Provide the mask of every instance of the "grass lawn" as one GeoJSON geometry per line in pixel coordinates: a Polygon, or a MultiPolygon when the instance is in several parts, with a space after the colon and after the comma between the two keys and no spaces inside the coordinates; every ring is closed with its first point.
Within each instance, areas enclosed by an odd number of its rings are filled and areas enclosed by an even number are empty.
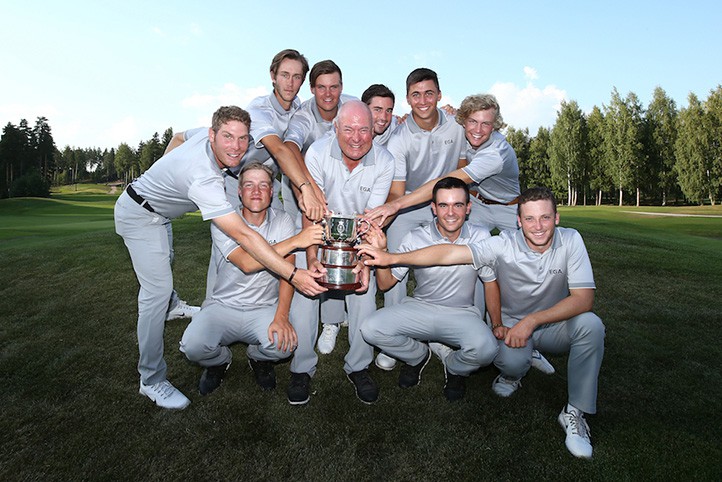
{"type": "MultiPolygon", "coordinates": [[[[566,400],[566,356],[548,357],[558,370],[551,377],[532,370],[515,396],[501,400],[489,389],[496,370],[486,367],[470,377],[466,399],[450,405],[442,396],[443,368],[435,358],[426,369],[420,386],[405,391],[396,387],[398,370],[388,373],[370,369],[381,388],[381,401],[370,407],[357,401],[341,367],[347,345],[345,328],[334,353],[321,356],[310,404],[294,408],[287,403],[288,363],[277,366],[279,385],[275,392],[262,393],[253,381],[243,346],[234,346],[234,362],[220,390],[205,398],[196,389],[201,370],[177,351],[186,320],[168,322],[164,339],[170,379],[192,399],[192,405],[181,413],[162,410],[137,393],[136,298],[138,288],[126,249],[113,229],[112,210],[115,198],[100,188],[80,189],[57,193],[50,199],[0,200],[0,297],[0,367],[4,389],[0,395],[0,480],[142,479],[147,480],[433,480],[446,479],[639,480],[722,480],[722,373],[720,369],[722,328],[722,218],[650,216],[644,212],[722,215],[721,208],[581,207],[561,209],[562,224],[581,231],[591,256],[598,288],[595,309],[607,326],[606,351],[600,379],[598,414],[589,417],[595,453],[591,461],[576,460],[568,453],[556,417],[566,400]]],[[[197,305],[202,301],[210,244],[208,225],[192,214],[174,223],[176,262],[174,269],[176,287],[183,298],[197,305]]]]}

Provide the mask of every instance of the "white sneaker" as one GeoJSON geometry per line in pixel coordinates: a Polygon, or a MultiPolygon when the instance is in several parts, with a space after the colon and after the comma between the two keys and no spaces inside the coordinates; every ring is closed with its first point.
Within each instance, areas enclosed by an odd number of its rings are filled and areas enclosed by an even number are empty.
{"type": "Polygon", "coordinates": [[[324,324],[323,330],[317,342],[317,348],[321,354],[330,354],[335,347],[337,335],[340,329],[339,324],[324,324]]]}
{"type": "Polygon", "coordinates": [[[446,364],[445,360],[453,351],[451,348],[444,344],[437,342],[429,342],[428,345],[431,350],[440,360],[444,365],[446,364]]]}
{"type": "Polygon", "coordinates": [[[160,407],[168,409],[173,409],[180,410],[185,408],[190,404],[190,400],[171,384],[167,379],[163,381],[152,385],[145,385],[141,380],[140,385],[139,393],[146,396],[156,403],[160,407]]]}
{"type": "Polygon", "coordinates": [[[200,307],[188,305],[185,301],[179,300],[176,306],[172,310],[168,311],[166,317],[166,321],[169,321],[180,318],[191,318],[200,311],[200,307]]]}
{"type": "Polygon", "coordinates": [[[397,361],[396,359],[387,355],[381,352],[375,357],[375,365],[379,368],[385,371],[390,371],[394,369],[396,365],[397,361]]]}
{"type": "Polygon", "coordinates": [[[531,366],[545,374],[550,375],[555,373],[555,369],[551,363],[537,350],[532,350],[531,366]]]}
{"type": "Polygon", "coordinates": [[[521,380],[511,380],[504,378],[500,373],[495,379],[492,384],[492,390],[498,395],[502,397],[508,397],[512,395],[517,389],[521,387],[521,380]]]}
{"type": "Polygon", "coordinates": [[[591,458],[593,449],[591,443],[589,427],[582,413],[575,410],[567,411],[567,407],[564,407],[558,418],[559,422],[566,433],[565,444],[570,453],[576,457],[583,458],[591,458]]]}

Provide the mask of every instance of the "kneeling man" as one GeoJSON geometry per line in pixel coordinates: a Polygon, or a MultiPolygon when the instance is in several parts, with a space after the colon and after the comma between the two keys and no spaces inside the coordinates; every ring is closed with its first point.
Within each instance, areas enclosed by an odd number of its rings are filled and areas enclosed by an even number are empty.
{"type": "Polygon", "coordinates": [[[421,266],[471,264],[475,267],[494,266],[498,279],[502,303],[502,324],[494,326],[494,335],[503,340],[495,364],[501,372],[491,387],[498,395],[509,396],[521,386],[520,380],[530,368],[533,348],[556,353],[568,352],[568,402],[557,418],[566,433],[566,447],[576,457],[589,458],[593,455],[590,434],[584,413],[596,414],[598,378],[604,351],[605,328],[600,318],[592,312],[595,286],[590,260],[580,233],[573,229],[557,227],[559,218],[553,193],[549,189],[537,187],[526,190],[518,199],[518,220],[521,230],[504,231],[499,235],[465,247],[449,246],[434,246],[418,251],[391,255],[369,245],[362,245],[359,251],[375,258],[365,261],[367,265],[411,264],[421,266]]]}
{"type": "MultiPolygon", "coordinates": [[[[468,265],[414,268],[416,283],[413,298],[403,298],[400,303],[378,310],[361,329],[364,338],[387,354],[406,363],[401,369],[398,383],[401,388],[408,388],[419,384],[422,370],[430,359],[430,349],[423,341],[430,341],[429,346],[441,358],[445,368],[446,380],[443,393],[450,402],[465,396],[466,378],[472,372],[491,363],[497,354],[497,341],[474,303],[476,278],[480,277],[485,284],[486,304],[493,324],[501,324],[499,289],[492,268],[486,267],[478,270],[468,265]]],[[[413,229],[403,239],[399,247],[400,253],[435,245],[465,245],[489,238],[491,234],[484,228],[464,221],[471,208],[469,187],[461,179],[446,177],[437,182],[433,189],[431,208],[435,217],[431,223],[413,229]]],[[[379,289],[388,290],[407,275],[409,268],[405,267],[377,268],[376,276],[379,289]]],[[[386,249],[386,241],[380,228],[374,228],[372,235],[367,235],[366,240],[380,249],[386,249]]]]}
{"type": "MultiPolygon", "coordinates": [[[[248,343],[247,356],[257,382],[264,390],[272,390],[276,385],[273,363],[290,355],[297,345],[297,335],[289,319],[289,312],[294,290],[289,281],[281,280],[259,263],[233,239],[213,225],[211,229],[214,249],[218,254],[217,276],[210,296],[184,332],[180,345],[181,350],[189,360],[199,363],[204,369],[199,385],[201,395],[209,394],[219,386],[232,358],[229,345],[239,342],[248,343]]],[[[270,208],[273,192],[273,170],[259,163],[254,162],[246,165],[241,171],[238,190],[242,206],[235,208],[246,223],[272,245],[275,251],[293,264],[295,255],[289,255],[293,250],[305,248],[322,241],[322,227],[312,225],[294,237],[295,221],[284,212],[270,208]]]]}

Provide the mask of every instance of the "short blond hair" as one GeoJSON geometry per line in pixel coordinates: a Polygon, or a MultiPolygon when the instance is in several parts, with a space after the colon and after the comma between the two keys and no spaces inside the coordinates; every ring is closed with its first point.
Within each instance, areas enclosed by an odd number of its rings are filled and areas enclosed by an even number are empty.
{"type": "Polygon", "coordinates": [[[494,130],[499,130],[506,126],[501,115],[499,105],[494,95],[490,94],[477,94],[468,96],[463,100],[456,114],[456,122],[463,126],[468,117],[478,111],[488,110],[492,109],[495,111],[494,130]]]}

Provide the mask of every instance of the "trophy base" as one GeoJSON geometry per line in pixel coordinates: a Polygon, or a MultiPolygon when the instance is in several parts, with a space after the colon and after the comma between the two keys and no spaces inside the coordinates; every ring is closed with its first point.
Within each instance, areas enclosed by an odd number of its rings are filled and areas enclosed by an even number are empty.
{"type": "Polygon", "coordinates": [[[318,284],[330,290],[349,291],[354,291],[361,287],[361,283],[336,284],[319,281],[318,284]]]}

